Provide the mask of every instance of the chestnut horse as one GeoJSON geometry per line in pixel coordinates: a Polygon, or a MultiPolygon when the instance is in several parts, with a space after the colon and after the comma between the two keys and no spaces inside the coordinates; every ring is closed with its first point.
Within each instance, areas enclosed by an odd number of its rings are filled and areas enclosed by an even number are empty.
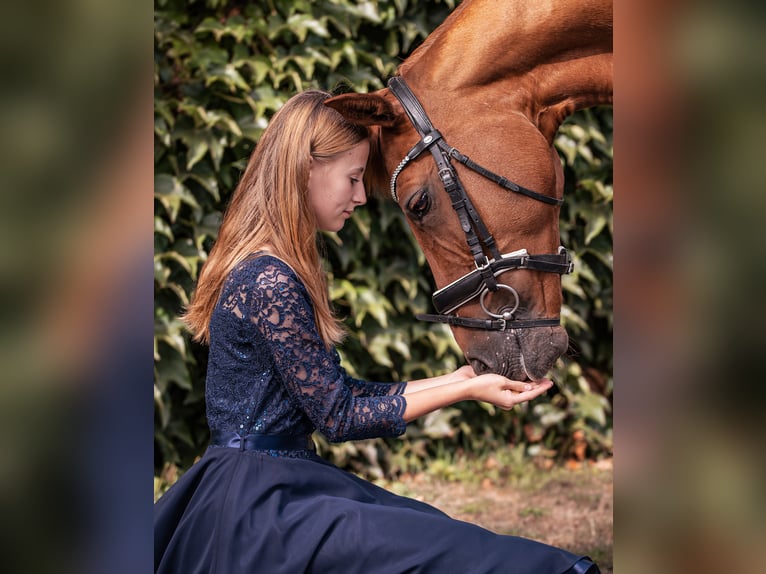
{"type": "Polygon", "coordinates": [[[438,315],[424,315],[422,319],[448,323],[466,357],[477,372],[496,372],[518,380],[543,378],[568,345],[568,337],[559,320],[562,298],[560,275],[572,270],[565,250],[561,247],[558,220],[563,191],[563,169],[553,143],[558,128],[569,114],[583,108],[612,102],[612,0],[465,0],[400,67],[386,88],[370,94],[343,94],[327,102],[353,122],[371,126],[390,192],[401,208],[430,266],[438,289],[433,298],[438,315]]]}

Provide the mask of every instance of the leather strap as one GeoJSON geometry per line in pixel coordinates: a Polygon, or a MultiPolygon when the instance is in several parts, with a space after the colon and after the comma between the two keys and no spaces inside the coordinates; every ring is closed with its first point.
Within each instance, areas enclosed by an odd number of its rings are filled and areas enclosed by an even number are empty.
{"type": "Polygon", "coordinates": [[[492,181],[503,188],[529,197],[536,200],[552,205],[562,206],[564,200],[544,195],[519,185],[502,176],[496,174],[471,160],[469,157],[464,155],[454,148],[450,148],[450,155],[468,168],[482,176],[492,181]]]}
{"type": "MultiPolygon", "coordinates": [[[[526,255],[518,257],[504,257],[498,260],[491,261],[487,265],[494,278],[504,273],[511,270],[526,269],[551,273],[564,274],[571,272],[572,268],[572,262],[568,255],[564,254],[548,254],[526,255]]],[[[435,292],[432,297],[435,310],[439,313],[449,313],[479,295],[485,287],[485,275],[477,269],[435,292]]]]}
{"type": "Polygon", "coordinates": [[[454,326],[487,330],[508,330],[541,327],[552,327],[560,325],[560,318],[546,319],[520,320],[490,319],[482,319],[461,317],[454,315],[418,314],[415,318],[427,322],[445,323],[454,326]]]}

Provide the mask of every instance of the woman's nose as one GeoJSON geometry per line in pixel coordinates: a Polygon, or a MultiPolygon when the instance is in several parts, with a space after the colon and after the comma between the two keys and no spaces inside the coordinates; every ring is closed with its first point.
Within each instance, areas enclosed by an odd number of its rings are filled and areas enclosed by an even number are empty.
{"type": "Polygon", "coordinates": [[[364,184],[361,181],[356,187],[353,199],[354,202],[359,205],[364,205],[366,202],[366,192],[364,184]]]}

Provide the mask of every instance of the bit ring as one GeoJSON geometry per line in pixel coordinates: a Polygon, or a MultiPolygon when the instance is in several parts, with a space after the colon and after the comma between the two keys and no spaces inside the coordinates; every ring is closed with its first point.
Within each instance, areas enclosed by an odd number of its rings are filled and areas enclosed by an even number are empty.
{"type": "Polygon", "coordinates": [[[515,299],[515,305],[509,310],[503,311],[503,314],[494,313],[488,310],[485,304],[484,300],[489,290],[485,288],[482,292],[480,298],[480,304],[485,313],[491,317],[498,319],[511,320],[513,319],[513,314],[518,308],[520,303],[519,296],[516,290],[509,286],[504,284],[497,284],[498,289],[504,289],[512,293],[515,299]]]}

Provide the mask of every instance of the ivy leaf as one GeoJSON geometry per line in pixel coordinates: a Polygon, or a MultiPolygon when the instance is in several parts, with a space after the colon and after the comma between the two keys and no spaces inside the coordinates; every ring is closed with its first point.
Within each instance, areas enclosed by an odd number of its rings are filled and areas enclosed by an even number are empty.
{"type": "Polygon", "coordinates": [[[170,348],[161,343],[160,348],[160,352],[161,360],[155,363],[156,381],[158,385],[161,389],[168,389],[172,383],[183,389],[188,390],[192,389],[191,380],[188,369],[182,357],[174,351],[162,352],[162,347],[170,348]]]}
{"type": "Polygon", "coordinates": [[[608,219],[603,215],[600,214],[588,219],[586,223],[586,229],[585,244],[587,245],[605,228],[608,219]]]}

